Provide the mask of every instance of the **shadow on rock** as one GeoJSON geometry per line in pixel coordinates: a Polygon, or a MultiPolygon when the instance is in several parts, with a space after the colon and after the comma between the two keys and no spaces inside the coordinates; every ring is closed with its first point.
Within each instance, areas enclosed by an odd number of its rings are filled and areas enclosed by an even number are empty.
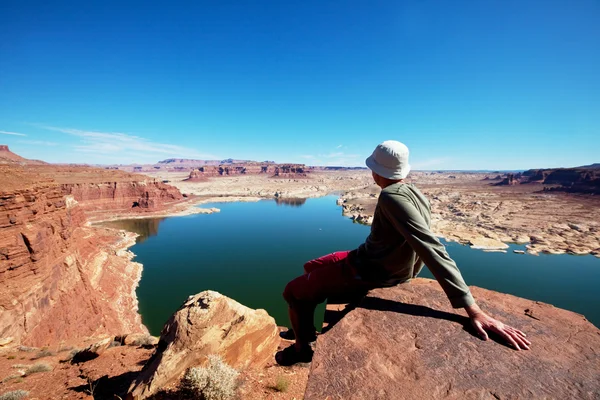
{"type": "Polygon", "coordinates": [[[117,376],[112,377],[104,376],[87,384],[69,388],[71,390],[80,393],[86,393],[93,396],[94,400],[113,400],[119,397],[123,399],[126,398],[129,387],[135,378],[139,375],[139,371],[137,372],[127,372],[117,376]]]}
{"type": "MultiPolygon", "coordinates": [[[[473,336],[480,338],[475,329],[471,324],[470,318],[457,314],[433,309],[425,306],[399,302],[392,300],[375,297],[365,297],[359,306],[365,309],[383,311],[394,312],[408,315],[442,319],[457,323],[463,326],[464,330],[473,336]]],[[[500,336],[492,332],[488,332],[489,338],[499,344],[512,349],[512,347],[500,336]]]]}

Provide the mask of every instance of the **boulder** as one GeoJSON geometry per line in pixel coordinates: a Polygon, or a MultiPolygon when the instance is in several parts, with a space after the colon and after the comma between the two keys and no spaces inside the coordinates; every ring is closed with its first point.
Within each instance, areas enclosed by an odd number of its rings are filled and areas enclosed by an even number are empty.
{"type": "Polygon", "coordinates": [[[254,310],[214,291],[205,291],[188,298],[183,305],[168,321],[162,331],[157,350],[144,367],[137,379],[132,384],[129,391],[129,398],[142,399],[152,395],[165,386],[178,381],[182,375],[188,368],[204,364],[208,356],[214,354],[219,355],[229,365],[237,369],[260,367],[272,358],[279,344],[278,329],[274,319],[263,309],[254,310]]]}
{"type": "Polygon", "coordinates": [[[546,304],[474,287],[472,293],[483,310],[526,333],[532,344],[530,351],[515,351],[496,338],[485,342],[475,335],[464,312],[452,309],[444,293],[435,280],[417,279],[409,283],[390,288],[373,290],[351,311],[326,333],[319,336],[304,399],[473,399],[570,398],[593,399],[600,398],[600,331],[581,315],[546,304]]]}

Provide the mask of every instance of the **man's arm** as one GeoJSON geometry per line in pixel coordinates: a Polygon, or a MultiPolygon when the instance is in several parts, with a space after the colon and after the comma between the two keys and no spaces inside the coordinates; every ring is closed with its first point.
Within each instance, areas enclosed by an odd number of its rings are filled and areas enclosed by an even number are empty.
{"type": "Polygon", "coordinates": [[[455,263],[449,256],[443,244],[435,237],[424,219],[412,203],[398,199],[386,193],[382,193],[380,198],[381,210],[399,233],[404,237],[432,273],[445,292],[454,308],[464,308],[471,319],[472,324],[482,339],[487,340],[487,330],[497,333],[517,350],[528,349],[531,343],[525,338],[525,334],[491,317],[483,312],[475,302],[462,276],[455,263]]]}

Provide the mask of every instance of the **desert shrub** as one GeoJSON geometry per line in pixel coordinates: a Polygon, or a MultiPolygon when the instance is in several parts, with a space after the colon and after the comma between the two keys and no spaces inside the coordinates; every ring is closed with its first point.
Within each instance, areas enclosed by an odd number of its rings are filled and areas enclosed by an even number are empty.
{"type": "Polygon", "coordinates": [[[45,363],[36,363],[28,368],[25,372],[25,375],[31,375],[31,374],[43,372],[47,372],[52,370],[51,366],[45,363]]]}
{"type": "Polygon", "coordinates": [[[278,376],[275,386],[272,388],[279,392],[286,392],[289,386],[289,380],[284,376],[278,376]]]}
{"type": "Polygon", "coordinates": [[[16,358],[16,356],[14,355],[10,355],[6,357],[8,358],[6,359],[11,360],[16,358]]]}
{"type": "Polygon", "coordinates": [[[191,392],[201,400],[225,400],[234,398],[237,385],[237,380],[239,373],[234,369],[222,361],[221,357],[214,355],[208,356],[208,364],[204,367],[193,367],[188,370],[183,379],[183,388],[191,392]]]}
{"type": "Polygon", "coordinates": [[[0,395],[0,400],[19,400],[23,399],[29,395],[29,392],[22,390],[18,390],[14,391],[8,392],[2,395],[0,395]]]}
{"type": "Polygon", "coordinates": [[[21,345],[21,346],[18,347],[18,350],[24,352],[33,352],[38,350],[38,349],[34,347],[30,347],[21,345]]]}
{"type": "Polygon", "coordinates": [[[1,382],[4,383],[21,377],[21,375],[15,374],[11,375],[10,375],[4,378],[3,378],[1,382]]]}
{"type": "Polygon", "coordinates": [[[153,344],[153,339],[151,335],[146,335],[135,339],[132,343],[132,345],[137,346],[152,346],[153,344]]]}
{"type": "Polygon", "coordinates": [[[19,369],[26,369],[30,367],[30,365],[26,364],[16,364],[12,365],[12,368],[19,369]]]}
{"type": "Polygon", "coordinates": [[[49,350],[45,349],[44,349],[40,351],[32,358],[34,360],[55,355],[55,353],[49,350]]]}

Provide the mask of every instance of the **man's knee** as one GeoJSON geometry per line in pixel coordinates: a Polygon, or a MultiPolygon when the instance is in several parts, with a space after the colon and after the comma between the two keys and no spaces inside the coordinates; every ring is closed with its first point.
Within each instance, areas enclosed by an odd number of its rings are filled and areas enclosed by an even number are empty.
{"type": "Polygon", "coordinates": [[[309,280],[309,275],[302,275],[289,282],[286,286],[283,292],[283,297],[289,305],[293,307],[293,305],[299,302],[308,303],[319,303],[325,300],[320,298],[319,293],[318,282],[309,280]]]}

